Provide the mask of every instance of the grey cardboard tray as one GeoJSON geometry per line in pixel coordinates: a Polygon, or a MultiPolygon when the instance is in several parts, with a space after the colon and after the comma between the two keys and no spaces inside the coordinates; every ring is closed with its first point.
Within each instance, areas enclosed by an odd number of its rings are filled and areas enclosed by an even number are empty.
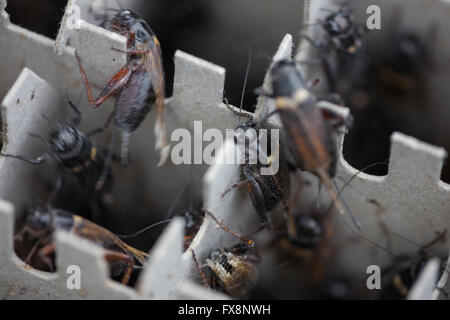
{"type": "MultiPolygon", "coordinates": [[[[42,172],[24,163],[3,158],[0,162],[0,230],[0,297],[8,299],[74,299],[211,299],[228,297],[204,288],[198,284],[198,276],[192,264],[192,250],[202,262],[212,250],[232,244],[234,240],[226,233],[219,230],[208,216],[189,249],[183,253],[182,248],[184,221],[178,218],[171,222],[150,252],[151,259],[139,280],[135,291],[109,279],[100,247],[59,231],[56,236],[58,273],[51,274],[31,269],[14,254],[12,240],[14,227],[38,189],[33,182],[42,172]],[[79,265],[83,271],[82,290],[67,290],[65,269],[72,264],[79,265]]],[[[39,115],[44,114],[59,122],[70,117],[61,93],[61,84],[67,85],[74,96],[83,90],[74,54],[74,46],[78,50],[93,83],[103,83],[123,65],[125,57],[109,48],[125,48],[125,39],[92,24],[90,6],[101,6],[103,1],[71,0],[67,4],[80,6],[82,14],[78,29],[68,28],[69,9],[64,15],[56,42],[10,23],[2,0],[0,4],[0,70],[0,96],[4,97],[2,104],[2,115],[5,140],[2,151],[12,153],[39,154],[45,147],[28,138],[28,132],[45,134],[49,124],[39,115]]],[[[382,178],[360,173],[344,191],[344,196],[361,223],[364,235],[376,242],[385,243],[379,223],[388,224],[391,229],[418,243],[426,243],[437,230],[450,229],[450,186],[439,179],[446,154],[444,149],[432,146],[400,133],[392,135],[388,175],[382,178]]],[[[175,56],[175,77],[172,97],[167,98],[165,116],[169,133],[176,128],[185,128],[192,131],[195,119],[203,121],[203,129],[216,128],[222,131],[235,128],[239,119],[222,103],[225,72],[223,68],[178,50],[175,56]]],[[[127,187],[119,184],[112,193],[121,196],[119,203],[110,198],[114,206],[113,216],[120,217],[125,212],[137,221],[151,215],[157,217],[176,195],[189,175],[190,168],[169,163],[157,169],[159,157],[154,150],[154,111],[133,136],[130,153],[135,155],[133,167],[119,173],[117,179],[132,179],[139,187],[139,193],[127,196],[127,187]],[[152,207],[152,213],[126,210],[136,205],[137,198],[144,207],[152,207]],[[158,190],[164,197],[154,195],[147,190],[158,190]]],[[[203,179],[198,185],[206,207],[231,228],[243,231],[259,223],[247,195],[239,190],[233,190],[225,197],[220,196],[226,188],[239,180],[239,166],[216,163],[209,167],[203,165],[196,168],[203,179]]],[[[344,243],[349,236],[355,238],[351,245],[341,247],[336,263],[336,273],[347,273],[363,280],[366,276],[366,267],[376,261],[389,262],[390,257],[381,250],[368,250],[368,244],[355,236],[347,217],[336,214],[334,240],[337,244],[344,243]]],[[[431,260],[411,293],[411,298],[438,298],[439,292],[432,293],[429,284],[437,280],[436,260],[431,260]]],[[[83,99],[80,106],[83,113],[82,128],[91,128],[104,121],[112,105],[108,103],[98,110],[92,110],[83,99]]],[[[304,174],[313,183],[304,187],[299,202],[290,210],[301,211],[316,203],[318,183],[312,175],[304,174]]],[[[313,21],[324,13],[318,8],[336,5],[331,1],[307,1],[304,21],[313,21]]],[[[342,184],[357,172],[339,153],[338,184],[342,184]]],[[[286,34],[273,60],[292,57],[292,36],[286,34]]],[[[274,108],[273,104],[261,96],[255,113],[257,117],[274,108]]],[[[418,249],[396,240],[395,249],[397,253],[412,254],[418,249]]],[[[302,59],[310,54],[306,44],[300,43],[296,58],[302,59]]],[[[449,246],[447,241],[434,251],[442,257],[448,257],[449,246]]],[[[270,269],[275,262],[274,257],[267,256],[260,267],[270,269]]],[[[231,140],[223,145],[219,158],[235,147],[231,140]]],[[[437,6],[443,6],[442,16],[449,17],[449,3],[441,0],[437,6]]],[[[347,116],[349,109],[334,106],[338,112],[347,116]]],[[[438,285],[449,287],[445,273],[438,285]]],[[[344,135],[340,135],[337,142],[341,151],[344,135]]],[[[323,194],[321,200],[324,205],[330,200],[323,194]]],[[[270,285],[271,278],[263,274],[262,278],[270,285]]],[[[298,180],[297,174],[292,174],[294,187],[298,180]]],[[[267,75],[263,87],[271,86],[267,75]]],[[[138,1],[129,1],[128,6],[138,5],[138,1]]],[[[106,143],[107,136],[98,142],[106,143]]]]}

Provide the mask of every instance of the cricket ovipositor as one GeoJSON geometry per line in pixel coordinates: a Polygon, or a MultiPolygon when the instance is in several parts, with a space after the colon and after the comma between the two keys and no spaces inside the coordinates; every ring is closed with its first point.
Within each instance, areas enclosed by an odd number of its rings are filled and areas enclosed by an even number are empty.
{"type": "MultiPolygon", "coordinates": [[[[157,109],[157,120],[155,124],[156,148],[160,153],[160,165],[166,162],[169,152],[165,124],[163,117],[165,93],[164,74],[161,49],[160,44],[155,34],[144,20],[140,19],[137,14],[127,9],[118,10],[113,18],[105,22],[104,27],[127,38],[127,50],[123,52],[127,54],[127,64],[113,76],[102,90],[97,98],[93,96],[87,76],[77,52],[76,54],[81,76],[85,86],[89,102],[95,108],[99,106],[111,96],[117,95],[114,110],[107,120],[103,128],[98,129],[101,131],[107,127],[113,119],[115,129],[112,136],[107,160],[109,163],[112,156],[118,129],[121,134],[122,141],[121,152],[121,161],[124,165],[128,163],[128,146],[131,133],[136,130],[154,105],[157,109]]],[[[99,180],[100,187],[103,182],[99,180]]],[[[111,50],[122,51],[113,48],[111,50]]]]}

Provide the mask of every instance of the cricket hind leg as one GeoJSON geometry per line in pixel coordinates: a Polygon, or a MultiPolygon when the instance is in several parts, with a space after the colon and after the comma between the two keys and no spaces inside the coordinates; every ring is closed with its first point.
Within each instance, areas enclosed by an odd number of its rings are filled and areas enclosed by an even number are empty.
{"type": "Polygon", "coordinates": [[[40,232],[39,232],[27,225],[25,225],[21,230],[21,231],[17,233],[14,237],[14,241],[16,241],[23,242],[26,235],[29,238],[37,239],[41,238],[43,234],[40,232]]]}
{"type": "Polygon", "coordinates": [[[50,272],[55,272],[56,270],[54,259],[49,255],[54,254],[55,250],[55,245],[53,242],[46,245],[39,250],[37,254],[42,262],[49,268],[50,272]]]}
{"type": "Polygon", "coordinates": [[[118,262],[122,262],[127,264],[121,283],[125,285],[128,284],[134,268],[134,259],[129,256],[125,254],[118,252],[116,252],[110,251],[106,253],[104,257],[107,262],[110,263],[118,262]]]}
{"type": "Polygon", "coordinates": [[[41,239],[38,239],[26,257],[24,261],[26,264],[31,265],[31,260],[36,253],[38,248],[41,243],[41,239]]]}
{"type": "Polygon", "coordinates": [[[109,81],[103,89],[97,98],[94,98],[88,78],[84,69],[81,63],[81,60],[76,50],[75,49],[75,54],[78,64],[81,77],[85,87],[89,102],[94,108],[98,107],[110,97],[117,93],[128,81],[131,75],[132,71],[132,65],[128,64],[117,72],[109,81]]]}
{"type": "Polygon", "coordinates": [[[200,264],[199,264],[194,251],[192,249],[192,257],[194,265],[202,280],[202,283],[205,287],[210,288],[209,284],[208,286],[208,281],[206,276],[205,274],[201,268],[200,264]]]}
{"type": "Polygon", "coordinates": [[[362,231],[361,226],[359,222],[348,205],[343,196],[340,189],[336,183],[334,179],[332,179],[327,171],[322,168],[317,168],[316,172],[327,191],[332,201],[332,204],[328,210],[331,211],[335,206],[339,213],[343,215],[347,212],[354,225],[360,233],[362,231]]]}
{"type": "Polygon", "coordinates": [[[54,252],[55,248],[54,243],[49,243],[45,237],[41,235],[36,242],[24,260],[25,264],[32,265],[33,261],[33,257],[37,256],[42,263],[46,266],[49,272],[56,272],[55,267],[54,260],[49,256],[54,252]]]}
{"type": "Polygon", "coordinates": [[[224,198],[226,194],[233,190],[234,189],[242,186],[248,183],[248,180],[244,180],[240,181],[236,183],[235,183],[228,188],[222,193],[221,198],[224,198]]]}

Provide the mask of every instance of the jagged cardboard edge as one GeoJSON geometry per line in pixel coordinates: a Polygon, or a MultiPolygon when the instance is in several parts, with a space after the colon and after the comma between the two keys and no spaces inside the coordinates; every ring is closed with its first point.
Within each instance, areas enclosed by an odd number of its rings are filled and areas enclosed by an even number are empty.
{"type": "MultiPolygon", "coordinates": [[[[103,288],[99,285],[92,286],[92,281],[81,280],[86,288],[77,292],[63,289],[66,266],[76,261],[89,276],[95,268],[94,274],[98,275],[97,279],[106,279],[106,271],[102,273],[102,269],[94,267],[101,264],[100,262],[94,265],[89,263],[97,260],[94,253],[90,248],[79,245],[78,239],[71,241],[66,237],[62,244],[56,239],[57,246],[60,251],[57,262],[59,272],[55,275],[33,270],[17,257],[13,251],[14,213],[18,208],[13,209],[11,203],[2,201],[3,205],[0,214],[2,221],[1,225],[3,238],[0,242],[0,251],[2,256],[0,268],[3,283],[0,289],[5,298],[14,297],[19,293],[21,298],[30,297],[45,299],[50,298],[124,298],[130,295],[130,290],[123,291],[122,288],[110,291],[117,285],[104,282],[103,288]],[[61,259],[69,253],[67,260],[61,259]],[[36,282],[32,281],[35,276],[36,282]]],[[[44,114],[51,114],[54,120],[61,117],[61,112],[50,112],[57,111],[54,106],[58,104],[58,95],[54,89],[30,70],[25,68],[2,103],[6,115],[4,123],[8,129],[8,140],[3,147],[3,152],[15,154],[22,154],[24,149],[31,150],[34,142],[22,137],[28,137],[28,132],[40,132],[39,128],[45,127],[49,124],[40,116],[44,114]]],[[[33,188],[28,180],[32,179],[30,166],[9,158],[2,158],[0,162],[0,174],[2,183],[0,187],[1,197],[21,204],[20,198],[30,193],[33,188]]]]}
{"type": "MultiPolygon", "coordinates": [[[[233,128],[237,122],[237,118],[232,114],[222,102],[223,88],[225,72],[223,68],[218,67],[180,51],[176,53],[175,62],[177,69],[175,75],[174,96],[167,101],[168,105],[179,107],[181,105],[178,115],[186,124],[186,117],[183,112],[183,106],[193,105],[200,114],[197,118],[197,112],[191,112],[192,119],[199,119],[205,118],[204,113],[206,112],[209,117],[205,120],[211,119],[211,111],[216,117],[208,127],[233,128]],[[199,92],[192,90],[185,90],[192,87],[199,88],[199,92]],[[198,75],[198,77],[186,76],[191,74],[198,75]],[[201,112],[199,105],[204,107],[201,112]],[[203,100],[200,105],[198,99],[203,100]]],[[[29,98],[31,90],[39,96],[50,96],[49,101],[46,101],[45,105],[58,105],[55,90],[50,88],[45,82],[34,74],[31,70],[25,69],[23,75],[30,76],[33,78],[31,82],[39,82],[44,84],[45,90],[30,89],[30,83],[23,84],[21,80],[16,85],[16,90],[10,90],[16,93],[25,92],[29,98]]],[[[73,49],[69,47],[64,46],[64,50],[69,53],[73,58],[73,49]]],[[[12,104],[4,102],[6,109],[11,109],[14,114],[14,110],[12,104]]],[[[36,35],[30,32],[29,35],[25,29],[19,31],[34,38],[36,35]]],[[[48,47],[51,41],[44,40],[41,44],[48,47]]],[[[15,96],[4,100],[14,101],[19,98],[15,96]]],[[[172,292],[164,297],[174,297],[177,293],[172,292]]],[[[82,22],[80,26],[89,29],[89,25],[82,22]]],[[[36,108],[36,113],[29,118],[38,118],[36,114],[40,108],[36,108]]],[[[13,25],[9,25],[11,33],[15,32],[13,25]]],[[[94,26],[95,32],[100,33],[103,31],[94,26]]],[[[7,168],[4,168],[3,173],[13,172],[7,168]]],[[[214,294],[210,293],[209,297],[214,299],[214,294]]],[[[77,246],[75,242],[71,244],[76,248],[77,246]]],[[[84,297],[89,297],[89,294],[83,294],[84,297]]],[[[83,249],[79,255],[83,256],[83,249]]],[[[183,296],[187,298],[186,291],[183,296]]],[[[85,38],[90,40],[90,35],[85,38]]],[[[10,232],[4,234],[12,234],[12,230],[10,232]]],[[[11,243],[5,242],[5,246],[11,243]]],[[[98,277],[103,280],[106,277],[98,277]]],[[[71,241],[69,236],[67,242],[71,241]]],[[[169,288],[176,288],[174,285],[169,288]]],[[[14,149],[14,144],[10,149],[14,149]]],[[[10,145],[6,144],[7,149],[10,145]]],[[[163,294],[158,297],[162,298],[163,294]]]]}
{"type": "MultiPolygon", "coordinates": [[[[222,108],[218,108],[224,112],[226,107],[221,103],[221,95],[212,94],[216,97],[220,96],[220,100],[219,101],[215,101],[216,103],[221,105],[222,108]]],[[[448,185],[443,184],[444,189],[448,192],[448,185]]],[[[171,99],[172,100],[168,103],[170,104],[175,102],[173,101],[176,101],[176,99],[171,99]]],[[[186,63],[188,66],[190,62],[183,61],[181,64],[186,63]]],[[[186,59],[189,60],[195,60],[195,58],[191,57],[190,59],[186,59]]],[[[367,179],[371,177],[365,176],[365,180],[369,180],[367,179]]],[[[182,53],[178,53],[178,56],[182,56],[183,55],[182,53]]],[[[377,180],[375,176],[372,180],[377,180]]],[[[223,88],[221,88],[221,93],[223,90],[223,88]]],[[[193,96],[191,96],[191,98],[196,98],[193,96]]],[[[359,177],[364,177],[364,175],[363,175],[359,177]]],[[[349,171],[351,171],[347,169],[349,168],[346,169],[349,171]]],[[[177,64],[180,65],[180,63],[177,64]]],[[[199,98],[198,95],[197,98],[199,98]]],[[[235,121],[235,119],[232,120],[235,121]]],[[[175,93],[175,90],[174,91],[175,93]]],[[[174,95],[175,97],[175,94],[174,95]]],[[[441,160],[442,162],[442,159],[441,160]]]]}
{"type": "MultiPolygon", "coordinates": [[[[5,144],[5,152],[22,153],[23,146],[17,144],[30,128],[26,123],[27,118],[31,123],[40,118],[38,114],[49,110],[49,106],[58,105],[57,93],[54,89],[30,70],[26,68],[17,81],[2,104],[7,111],[8,117],[6,123],[10,126],[18,128],[9,134],[10,142],[5,144]],[[32,91],[35,97],[23,110],[15,105],[16,101],[29,99],[32,91]]],[[[181,261],[181,249],[184,229],[182,223],[174,221],[176,227],[169,228],[167,236],[162,236],[161,244],[155,246],[156,258],[155,262],[151,262],[143,275],[152,275],[143,278],[139,290],[141,297],[146,298],[168,299],[177,297],[178,281],[176,275],[183,275],[181,263],[176,264],[174,260],[181,261]],[[174,280],[165,285],[166,291],[158,289],[146,289],[150,288],[162,288],[153,284],[162,274],[163,269],[174,280]],[[178,253],[174,248],[179,247],[178,253]],[[166,246],[172,247],[168,251],[166,246]],[[168,266],[175,266],[175,268],[168,268],[168,266]]],[[[69,260],[83,265],[88,278],[93,277],[100,279],[102,284],[96,283],[96,288],[108,288],[103,290],[99,289],[93,293],[89,290],[90,286],[83,290],[81,296],[75,294],[75,297],[90,298],[138,298],[133,294],[104,294],[110,289],[112,293],[118,287],[111,285],[105,270],[94,267],[102,263],[97,261],[95,265],[83,263],[87,261],[100,260],[99,256],[92,257],[88,247],[78,247],[78,237],[64,236],[64,244],[57,247],[74,254],[69,255],[70,259],[66,261],[62,258],[58,260],[58,270],[65,270],[66,265],[70,264],[69,260]],[[67,249],[68,244],[72,245],[72,249],[67,249]]],[[[16,261],[20,261],[11,250],[11,244],[14,220],[13,215],[4,213],[3,219],[11,219],[2,225],[9,230],[1,233],[10,239],[0,242],[1,250],[5,257],[9,257],[13,256],[16,261]]],[[[28,165],[9,159],[3,159],[1,175],[15,174],[9,180],[14,181],[18,171],[28,165]],[[12,168],[12,166],[19,166],[18,170],[12,168]]],[[[23,262],[15,263],[3,265],[0,274],[15,274],[8,269],[16,268],[22,272],[28,272],[23,267],[23,262]]],[[[21,288],[28,288],[29,283],[33,284],[33,280],[29,280],[22,284],[16,281],[11,281],[7,286],[13,283],[21,288]]],[[[184,61],[182,57],[187,57],[187,64],[193,58],[178,51],[178,63],[184,61]]],[[[3,196],[12,184],[4,183],[1,192],[3,196]]],[[[74,295],[59,293],[58,298],[71,297],[74,295]]],[[[39,294],[45,295],[48,290],[41,290],[39,294]]],[[[215,298],[212,292],[208,298],[215,298]]],[[[67,254],[60,254],[59,257],[65,257],[67,254]]],[[[12,259],[5,258],[5,262],[12,259]]],[[[37,271],[32,269],[33,275],[37,271]]],[[[14,288],[9,291],[14,293],[14,288]]],[[[6,182],[9,179],[1,179],[6,182]]],[[[37,272],[43,275],[47,273],[37,272]]],[[[186,297],[187,292],[182,296],[186,297]]]]}
{"type": "MultiPolygon", "coordinates": [[[[380,225],[388,226],[389,231],[399,233],[403,236],[420,244],[426,243],[435,236],[435,232],[450,228],[450,213],[446,211],[450,206],[450,185],[440,180],[441,172],[447,153],[444,149],[424,143],[412,137],[396,132],[391,137],[391,146],[388,175],[381,177],[360,173],[345,160],[342,155],[344,136],[340,136],[338,144],[340,148],[337,175],[341,185],[356,174],[357,176],[343,194],[352,209],[363,226],[363,232],[376,242],[380,244],[386,244],[380,225]]],[[[322,20],[330,12],[320,9],[325,8],[331,10],[336,9],[341,5],[339,1],[325,0],[305,2],[304,22],[305,26],[302,32],[313,39],[320,39],[323,31],[316,26],[308,26],[322,20]]],[[[354,247],[350,246],[340,257],[340,262],[352,272],[363,273],[362,265],[355,263],[355,251],[363,252],[363,247],[367,248],[369,244],[363,243],[354,247]]],[[[306,61],[314,59],[317,50],[308,41],[301,39],[295,57],[296,61],[306,61]]],[[[395,249],[397,253],[418,254],[416,248],[397,242],[399,245],[395,249]]],[[[447,258],[449,245],[448,240],[434,251],[447,258]]],[[[353,234],[349,232],[347,220],[345,228],[341,223],[335,232],[343,234],[341,238],[353,234]]],[[[313,67],[306,65],[302,65],[302,71],[307,76],[317,76],[313,67]]],[[[370,261],[374,258],[368,256],[363,260],[370,261]]],[[[385,261],[392,260],[385,257],[385,261]]]]}

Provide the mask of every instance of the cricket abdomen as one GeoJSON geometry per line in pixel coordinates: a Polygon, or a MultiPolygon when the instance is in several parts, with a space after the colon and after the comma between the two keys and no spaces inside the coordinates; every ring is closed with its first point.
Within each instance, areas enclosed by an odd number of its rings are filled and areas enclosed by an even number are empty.
{"type": "Polygon", "coordinates": [[[119,93],[116,103],[115,126],[124,131],[131,132],[135,131],[139,126],[151,109],[152,104],[155,102],[155,96],[153,90],[152,82],[149,75],[144,68],[139,68],[132,72],[128,81],[119,93]]]}

